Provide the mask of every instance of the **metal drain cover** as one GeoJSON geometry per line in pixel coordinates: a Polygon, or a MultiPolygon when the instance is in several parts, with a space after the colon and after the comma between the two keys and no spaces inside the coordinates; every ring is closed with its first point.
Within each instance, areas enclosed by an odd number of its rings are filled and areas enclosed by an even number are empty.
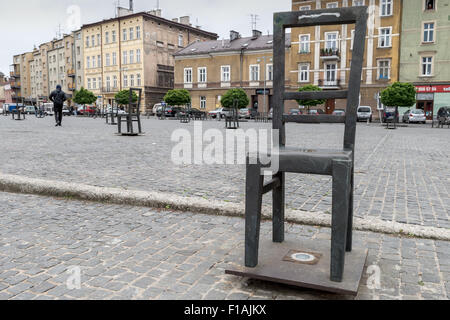
{"type": "Polygon", "coordinates": [[[298,262],[303,262],[303,263],[307,262],[311,262],[315,260],[316,259],[315,256],[312,255],[307,253],[295,253],[291,255],[291,257],[292,259],[298,262]]]}

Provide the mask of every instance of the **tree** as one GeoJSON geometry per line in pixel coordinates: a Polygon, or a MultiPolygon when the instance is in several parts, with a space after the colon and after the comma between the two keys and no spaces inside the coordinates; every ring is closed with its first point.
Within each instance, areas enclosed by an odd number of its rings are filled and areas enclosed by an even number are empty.
{"type": "Polygon", "coordinates": [[[413,84],[407,83],[396,82],[381,92],[381,101],[385,106],[396,107],[409,107],[415,104],[416,100],[416,90],[413,84]]]}
{"type": "Polygon", "coordinates": [[[240,109],[248,107],[248,106],[250,102],[248,97],[244,90],[240,88],[235,88],[237,89],[231,89],[227,91],[221,99],[221,105],[225,108],[233,108],[234,106],[234,101],[237,100],[238,104],[237,108],[240,109]]]}
{"type": "MultiPolygon", "coordinates": [[[[128,90],[122,90],[115,95],[115,99],[118,105],[128,105],[129,103],[130,91],[128,90]]],[[[137,102],[138,98],[137,94],[133,90],[132,95],[132,101],[133,103],[137,102]]]]}
{"type": "Polygon", "coordinates": [[[75,91],[74,95],[72,100],[77,104],[81,105],[92,104],[97,101],[97,97],[94,94],[94,93],[81,87],[82,88],[78,91],[75,91]]]}
{"type": "MultiPolygon", "coordinates": [[[[323,104],[326,102],[326,99],[320,99],[318,100],[297,100],[299,106],[306,106],[308,109],[309,111],[309,107],[312,107],[323,104]]],[[[298,89],[299,92],[312,91],[321,91],[323,90],[319,87],[314,85],[306,85],[298,89]]]]}
{"type": "Polygon", "coordinates": [[[168,105],[175,106],[179,106],[186,105],[190,103],[191,103],[191,97],[189,91],[188,91],[184,89],[176,89],[174,90],[169,90],[166,95],[165,94],[164,100],[168,105]]]}

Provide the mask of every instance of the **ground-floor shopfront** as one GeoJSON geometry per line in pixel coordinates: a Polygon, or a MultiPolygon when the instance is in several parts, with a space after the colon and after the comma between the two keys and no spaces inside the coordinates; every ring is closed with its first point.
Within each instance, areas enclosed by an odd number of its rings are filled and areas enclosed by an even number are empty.
{"type": "Polygon", "coordinates": [[[432,120],[435,116],[440,108],[445,106],[450,107],[450,83],[445,84],[416,84],[416,92],[417,90],[416,103],[415,108],[424,110],[428,120],[432,120]]]}

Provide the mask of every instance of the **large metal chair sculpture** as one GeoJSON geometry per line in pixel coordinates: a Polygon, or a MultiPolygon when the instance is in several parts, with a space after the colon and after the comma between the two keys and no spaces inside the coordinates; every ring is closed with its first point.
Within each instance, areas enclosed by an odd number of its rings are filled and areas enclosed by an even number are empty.
{"type": "Polygon", "coordinates": [[[129,103],[126,109],[126,114],[117,114],[118,130],[118,134],[125,136],[136,136],[142,133],[142,128],[140,116],[140,110],[142,94],[142,89],[138,88],[130,88],[129,95],[129,103]],[[133,92],[138,92],[138,100],[135,102],[133,102],[133,92]],[[127,126],[127,133],[122,132],[122,123],[125,122],[127,126]],[[132,123],[136,122],[138,126],[138,132],[135,131],[132,123]]]}
{"type": "Polygon", "coordinates": [[[346,253],[352,251],[353,204],[355,137],[361,78],[365,45],[367,22],[367,7],[352,7],[347,8],[279,13],[274,14],[274,94],[273,129],[279,131],[279,171],[272,180],[264,184],[263,168],[259,160],[260,154],[256,160],[249,155],[247,167],[246,188],[245,267],[254,269],[258,264],[262,198],[264,193],[273,192],[273,242],[282,243],[285,239],[284,221],[285,217],[285,173],[295,173],[325,175],[333,176],[332,188],[333,192],[332,209],[331,254],[330,281],[342,283],[346,253]],[[285,29],[289,28],[339,24],[356,24],[350,76],[347,90],[312,92],[285,92],[285,29]],[[286,122],[307,123],[317,123],[318,119],[322,123],[345,123],[345,131],[343,148],[336,150],[308,150],[286,147],[285,126],[286,122]],[[283,116],[285,100],[330,99],[340,99],[347,99],[346,116],[320,115],[283,116]]]}

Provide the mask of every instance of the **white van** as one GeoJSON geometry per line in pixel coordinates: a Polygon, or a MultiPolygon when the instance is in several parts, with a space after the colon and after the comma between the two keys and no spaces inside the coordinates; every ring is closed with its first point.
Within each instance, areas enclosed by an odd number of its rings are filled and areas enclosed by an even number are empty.
{"type": "Polygon", "coordinates": [[[54,104],[52,103],[44,103],[43,106],[44,113],[48,116],[53,116],[54,114],[54,104]]]}
{"type": "Polygon", "coordinates": [[[373,116],[372,113],[372,108],[369,106],[359,106],[357,110],[357,121],[363,121],[367,122],[369,120],[371,123],[372,121],[373,116]]]}

